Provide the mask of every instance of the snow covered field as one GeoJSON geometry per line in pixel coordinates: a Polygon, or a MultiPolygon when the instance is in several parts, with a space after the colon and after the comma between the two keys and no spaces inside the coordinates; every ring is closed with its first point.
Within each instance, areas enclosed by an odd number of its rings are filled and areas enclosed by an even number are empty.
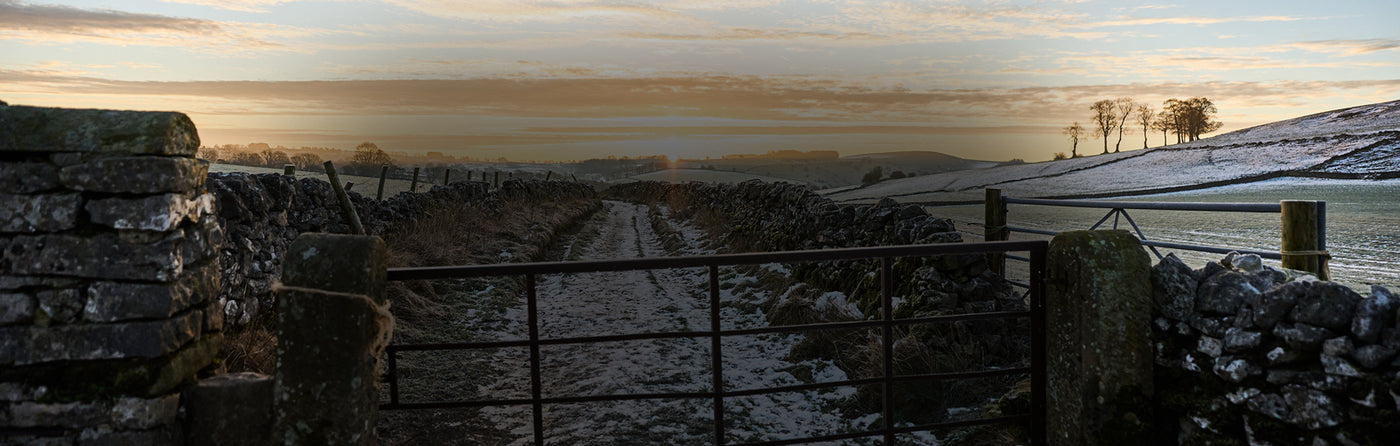
{"type": "Polygon", "coordinates": [[[983,188],[1001,188],[1005,194],[1024,197],[1133,195],[1217,186],[1234,182],[1249,182],[1278,177],[1392,178],[1400,174],[1400,100],[1317,114],[1245,129],[1189,143],[1048,162],[951,172],[882,182],[863,188],[830,192],[828,196],[840,202],[873,202],[885,196],[906,202],[959,201],[981,200],[983,188]]]}

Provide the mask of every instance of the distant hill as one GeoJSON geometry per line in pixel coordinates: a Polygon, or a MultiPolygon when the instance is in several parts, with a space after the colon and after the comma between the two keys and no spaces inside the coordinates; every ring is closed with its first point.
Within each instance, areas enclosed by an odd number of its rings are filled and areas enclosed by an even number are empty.
{"type": "Polygon", "coordinates": [[[996,166],[996,162],[965,159],[933,151],[899,151],[892,152],[865,154],[825,159],[785,159],[769,157],[729,157],[717,160],[687,160],[678,165],[684,168],[701,168],[789,179],[795,182],[804,183],[816,189],[833,188],[860,184],[863,176],[876,167],[880,167],[886,176],[896,171],[909,175],[919,176],[965,169],[975,169],[996,166]]]}
{"type": "Polygon", "coordinates": [[[837,201],[866,202],[889,196],[907,202],[980,201],[983,188],[996,187],[1011,195],[1025,197],[1111,197],[1196,189],[1283,177],[1348,178],[1379,179],[1400,177],[1400,101],[1390,101],[1320,113],[1248,128],[1188,143],[1066,160],[1004,166],[952,172],[887,181],[861,188],[829,191],[829,196],[837,201]]]}

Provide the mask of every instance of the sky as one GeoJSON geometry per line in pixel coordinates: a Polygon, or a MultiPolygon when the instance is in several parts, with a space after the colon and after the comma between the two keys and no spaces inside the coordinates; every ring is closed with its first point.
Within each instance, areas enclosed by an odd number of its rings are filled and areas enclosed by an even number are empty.
{"type": "MultiPolygon", "coordinates": [[[[1090,103],[1124,96],[1159,108],[1166,98],[1210,97],[1227,131],[1344,107],[1400,99],[1400,1],[1045,1],[713,0],[616,1],[394,0],[175,0],[39,1],[0,0],[0,99],[14,105],[182,111],[195,121],[204,145],[262,143],[349,149],[366,140],[390,150],[518,160],[575,160],[611,156],[661,155],[698,158],[776,150],[838,150],[842,155],[905,150],[931,150],[971,159],[1040,161],[1072,148],[1060,130],[1074,121],[1089,127],[1090,103]]],[[[1142,148],[1142,130],[1131,123],[1120,147],[1142,148]]],[[[1080,141],[1080,154],[1102,152],[1102,140],[1080,141]]],[[[1147,136],[1150,146],[1162,145],[1161,133],[1147,136]]]]}

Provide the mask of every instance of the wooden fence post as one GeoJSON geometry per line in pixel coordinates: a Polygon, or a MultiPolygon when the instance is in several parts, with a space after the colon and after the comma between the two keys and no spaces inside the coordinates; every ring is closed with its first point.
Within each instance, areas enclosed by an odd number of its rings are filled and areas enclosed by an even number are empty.
{"type": "Polygon", "coordinates": [[[472,181],[473,173],[474,172],[469,170],[467,176],[467,181],[472,181]]]}
{"type": "Polygon", "coordinates": [[[499,177],[500,171],[496,171],[494,175],[493,183],[493,187],[499,187],[499,177]]]}
{"type": "Polygon", "coordinates": [[[389,165],[382,165],[379,180],[376,197],[377,201],[383,201],[384,188],[388,170],[389,170],[389,165]]]}
{"type": "Polygon", "coordinates": [[[284,175],[289,176],[294,176],[296,168],[294,164],[284,164],[284,175]]]}
{"type": "Polygon", "coordinates": [[[415,167],[413,171],[412,179],[410,187],[410,192],[416,192],[416,186],[419,177],[420,167],[415,167]]]}
{"type": "Polygon", "coordinates": [[[547,171],[547,175],[546,176],[545,181],[549,181],[552,175],[552,171],[547,171]]]}
{"type": "Polygon", "coordinates": [[[364,235],[365,231],[356,212],[353,204],[350,200],[346,191],[348,187],[344,188],[340,185],[337,173],[332,161],[326,161],[324,164],[328,178],[341,208],[342,217],[349,223],[354,234],[364,235]]]}
{"type": "MultiPolygon", "coordinates": [[[[985,192],[984,209],[984,241],[999,241],[1008,240],[1009,231],[1006,230],[1006,204],[1002,199],[1000,189],[987,188],[985,192]]],[[[1005,254],[1001,252],[987,254],[988,268],[1000,275],[1005,275],[1005,254]]]]}
{"type": "Polygon", "coordinates": [[[1309,272],[1321,280],[1330,280],[1328,261],[1330,257],[1325,247],[1325,202],[1317,201],[1302,201],[1286,200],[1281,202],[1282,228],[1281,254],[1283,267],[1309,272]]]}
{"type": "Polygon", "coordinates": [[[443,185],[445,186],[449,184],[450,174],[450,169],[445,169],[444,172],[444,176],[443,185]]]}

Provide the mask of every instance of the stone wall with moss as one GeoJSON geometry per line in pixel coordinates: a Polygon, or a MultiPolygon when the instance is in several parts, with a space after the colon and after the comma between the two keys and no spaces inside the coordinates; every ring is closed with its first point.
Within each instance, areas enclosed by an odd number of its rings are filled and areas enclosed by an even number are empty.
{"type": "Polygon", "coordinates": [[[213,211],[213,198],[205,188],[207,164],[192,157],[200,143],[193,123],[182,113],[43,108],[0,104],[0,444],[180,444],[184,439],[179,418],[181,389],[212,365],[221,337],[224,313],[215,305],[220,275],[218,257],[222,236],[213,211]]]}
{"type": "Polygon", "coordinates": [[[1342,285],[1263,265],[1257,255],[1232,255],[1194,270],[1171,254],[1152,268],[1158,428],[1164,431],[1162,437],[1176,439],[1175,444],[1306,445],[1371,445],[1400,444],[1400,329],[1396,326],[1400,301],[1384,287],[1374,285],[1366,297],[1342,285]]]}

